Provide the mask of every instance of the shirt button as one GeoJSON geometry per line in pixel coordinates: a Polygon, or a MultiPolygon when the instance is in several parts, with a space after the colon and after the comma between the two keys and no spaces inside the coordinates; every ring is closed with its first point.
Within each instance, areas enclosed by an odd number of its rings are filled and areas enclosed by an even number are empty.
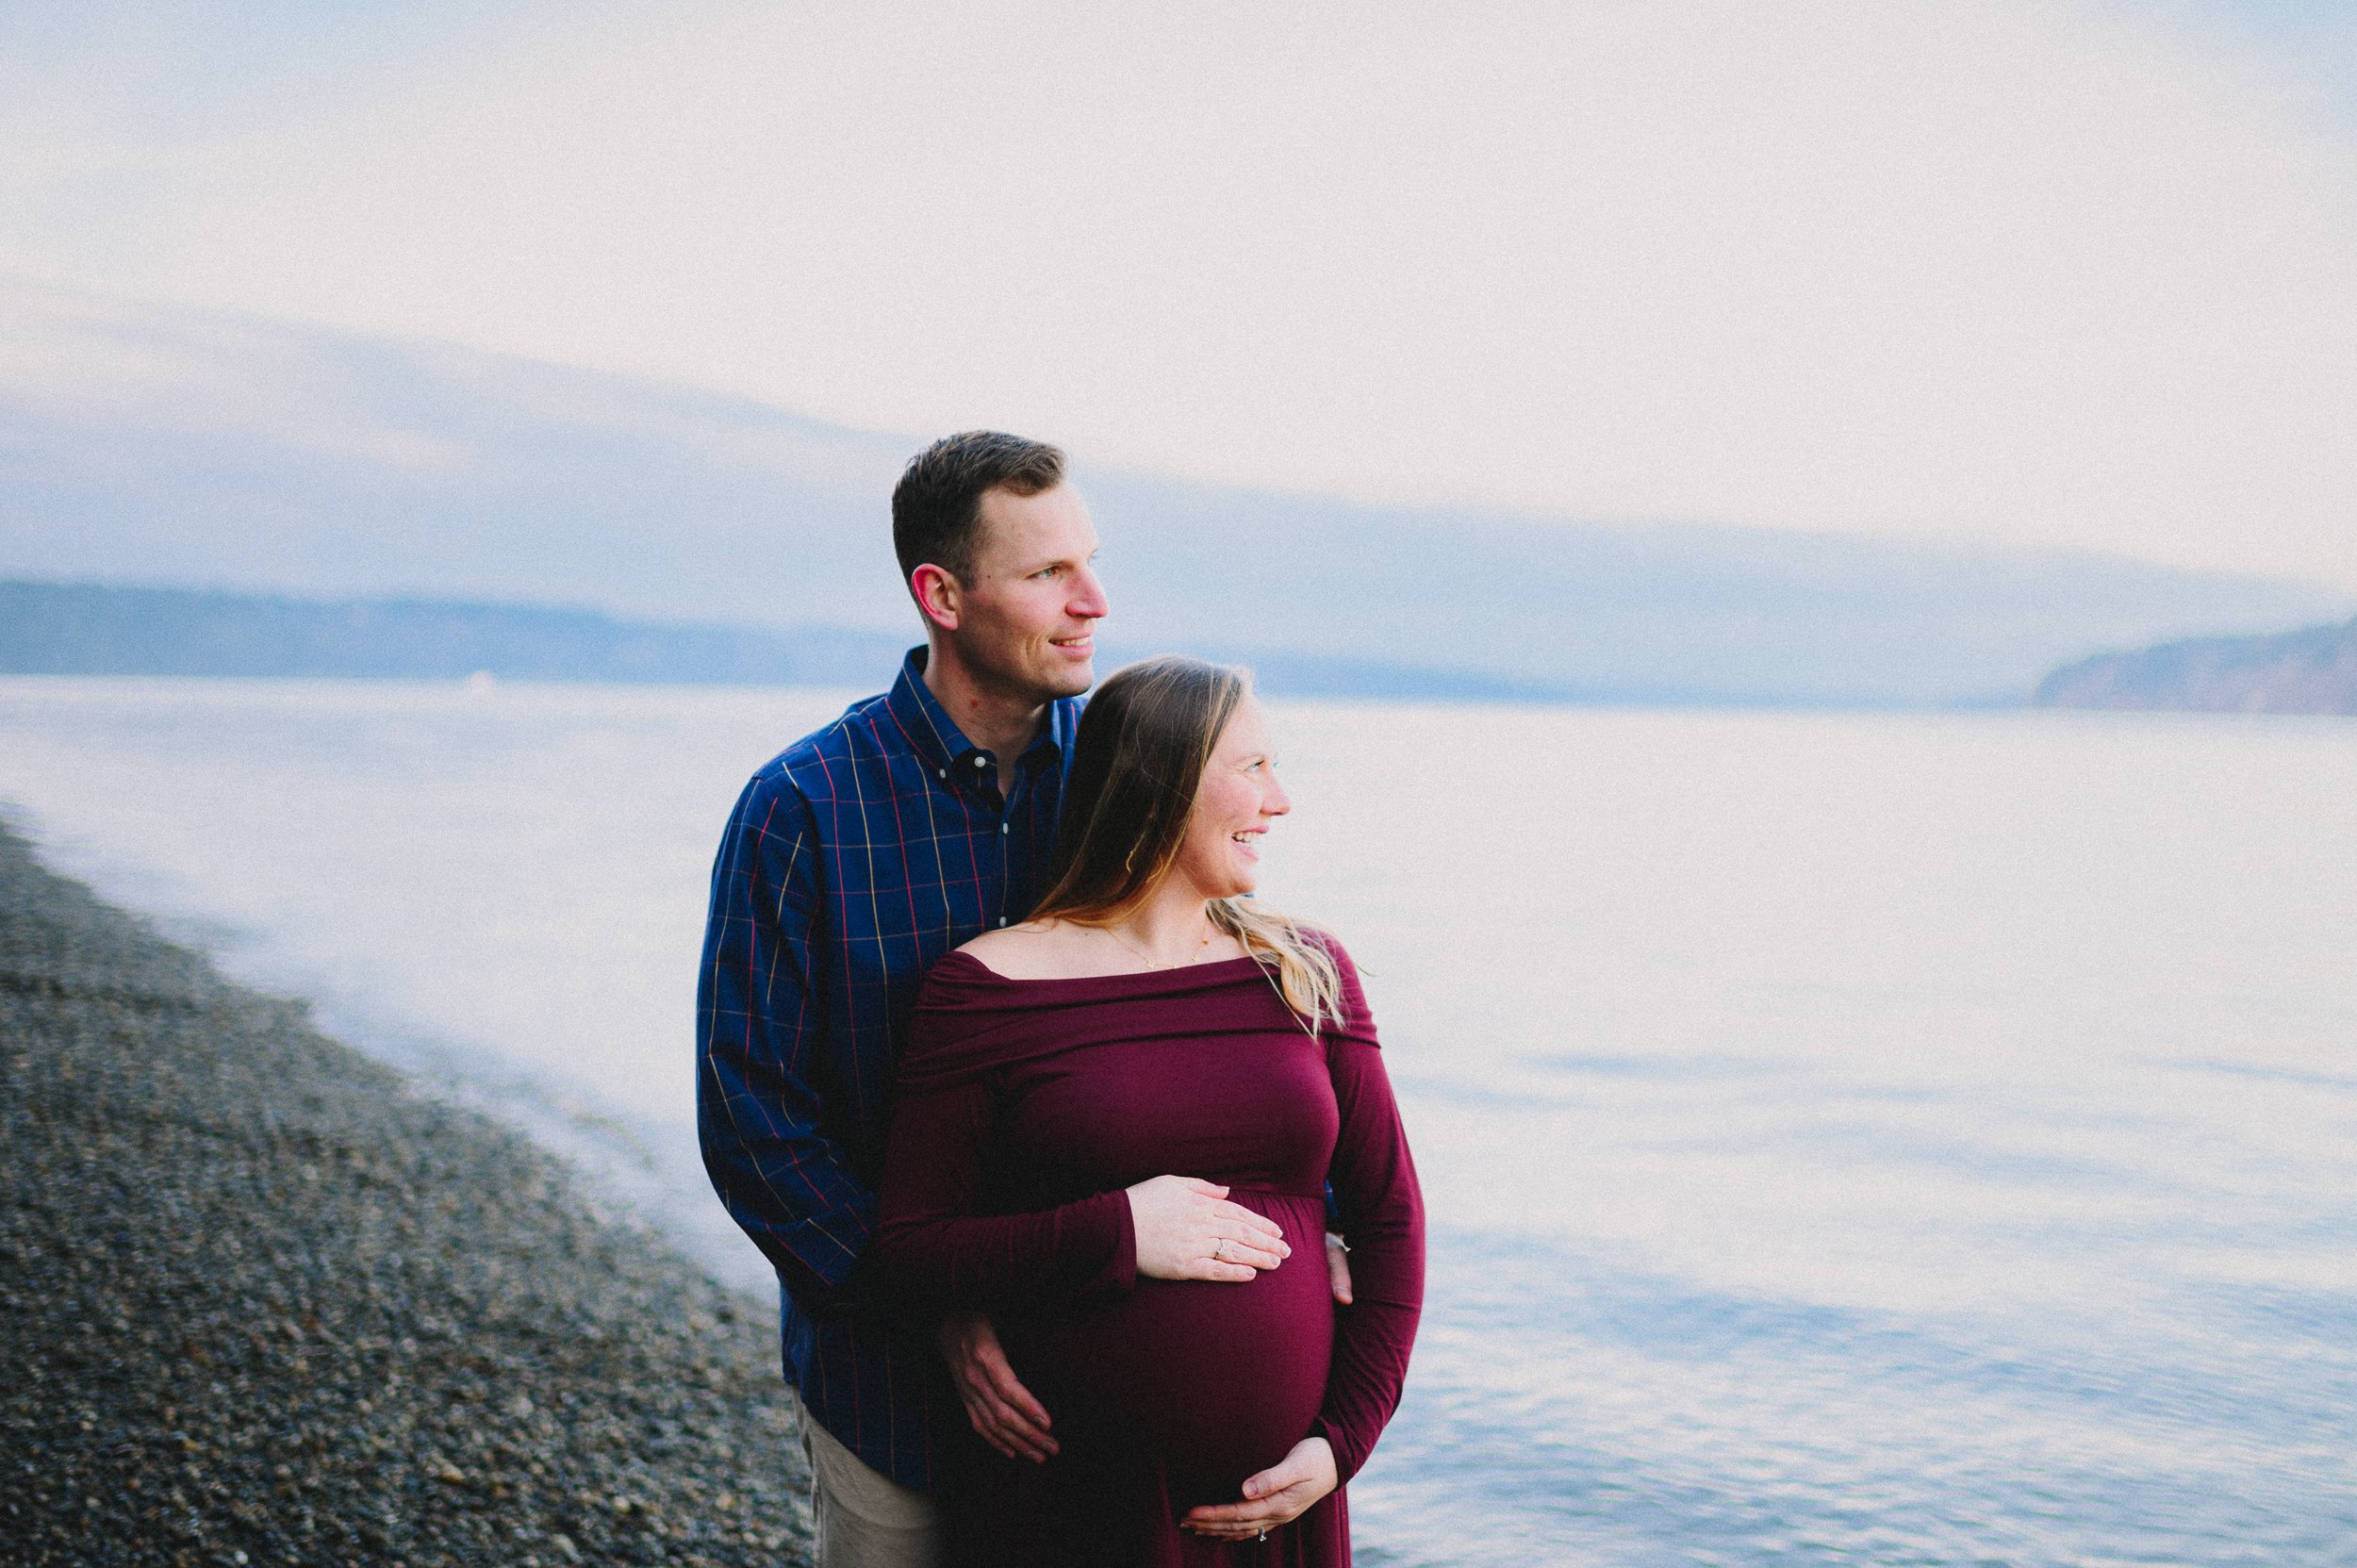
{"type": "Polygon", "coordinates": [[[973,759],[974,765],[978,769],[987,766],[987,761],[985,757],[978,754],[973,759]]]}
{"type": "Polygon", "coordinates": [[[998,921],[998,925],[1003,928],[1009,924],[1009,920],[1007,916],[1002,916],[998,921]]]}
{"type": "Polygon", "coordinates": [[[1002,821],[1001,826],[1001,832],[1003,835],[1010,832],[1010,824],[1006,822],[1002,821]]]}
{"type": "Polygon", "coordinates": [[[947,768],[937,769],[937,777],[946,781],[947,775],[947,768]]]}

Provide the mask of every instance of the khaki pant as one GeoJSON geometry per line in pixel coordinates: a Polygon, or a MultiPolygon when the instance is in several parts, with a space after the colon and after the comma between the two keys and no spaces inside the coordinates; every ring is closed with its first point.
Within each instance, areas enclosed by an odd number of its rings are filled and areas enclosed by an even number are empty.
{"type": "Polygon", "coordinates": [[[816,1568],[938,1568],[942,1556],[941,1527],[935,1504],[927,1494],[900,1485],[868,1466],[810,1415],[798,1392],[789,1388],[813,1483],[816,1568]]]}

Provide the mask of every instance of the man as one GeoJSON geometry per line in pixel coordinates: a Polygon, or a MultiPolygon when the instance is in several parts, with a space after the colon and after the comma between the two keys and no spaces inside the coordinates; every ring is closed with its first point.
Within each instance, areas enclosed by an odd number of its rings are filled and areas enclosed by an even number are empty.
{"type": "MultiPolygon", "coordinates": [[[[975,431],[938,440],[908,465],[892,496],[894,543],[903,579],[925,622],[926,647],[911,652],[893,687],[797,743],[754,774],[730,818],[716,865],[699,997],[699,1123],[706,1166],[726,1206],[780,1273],[784,1374],[795,1390],[815,1486],[821,1568],[935,1562],[941,1543],[929,1492],[955,1432],[941,1430],[941,1358],[974,1429],[1003,1453],[1043,1461],[1057,1450],[1047,1414],[1015,1378],[986,1319],[952,1320],[929,1346],[886,1317],[861,1263],[873,1231],[893,1074],[920,979],[934,961],[984,930],[1022,920],[1042,890],[1080,697],[1093,683],[1094,629],[1108,608],[1094,569],[1096,532],[1056,448],[1008,435],[975,431]]],[[[1337,1250],[1336,1295],[1348,1300],[1337,1250]]]]}

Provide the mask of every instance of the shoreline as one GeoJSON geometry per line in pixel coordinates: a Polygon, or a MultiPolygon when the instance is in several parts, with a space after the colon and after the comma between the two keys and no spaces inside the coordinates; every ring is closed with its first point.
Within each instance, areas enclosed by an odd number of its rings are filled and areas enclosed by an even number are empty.
{"type": "Polygon", "coordinates": [[[808,1560],[807,1492],[766,1309],[717,1283],[645,1229],[602,1217],[567,1164],[489,1117],[426,1098],[396,1072],[318,1032],[305,1005],[232,985],[204,958],[40,865],[26,840],[0,826],[0,1528],[24,1564],[497,1564],[645,1563],[766,1565],[808,1560]]]}

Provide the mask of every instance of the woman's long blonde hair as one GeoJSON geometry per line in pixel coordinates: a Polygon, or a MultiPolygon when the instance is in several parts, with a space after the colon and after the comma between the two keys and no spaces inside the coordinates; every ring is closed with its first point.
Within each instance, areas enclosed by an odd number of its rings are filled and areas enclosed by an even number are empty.
{"type": "MultiPolygon", "coordinates": [[[[1124,667],[1102,682],[1082,714],[1070,764],[1047,889],[1030,916],[1106,927],[1153,896],[1177,862],[1201,782],[1222,732],[1250,691],[1249,671],[1179,655],[1164,655],[1124,667]]],[[[1248,953],[1272,968],[1282,998],[1312,1032],[1341,1014],[1342,987],[1337,965],[1322,942],[1300,923],[1246,897],[1213,899],[1205,907],[1214,926],[1237,938],[1248,953]]]]}

